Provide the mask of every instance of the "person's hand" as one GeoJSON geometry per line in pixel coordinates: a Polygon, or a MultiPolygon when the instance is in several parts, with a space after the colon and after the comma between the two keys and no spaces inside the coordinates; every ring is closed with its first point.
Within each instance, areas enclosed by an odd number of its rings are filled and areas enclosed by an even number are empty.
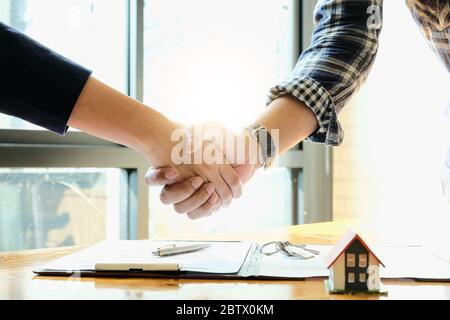
{"type": "Polygon", "coordinates": [[[181,213],[186,213],[190,218],[195,219],[212,213],[214,209],[229,205],[232,199],[240,197],[242,193],[242,184],[238,173],[241,169],[235,170],[229,165],[220,148],[210,139],[205,139],[199,135],[195,136],[193,128],[187,129],[175,124],[172,130],[172,138],[169,144],[162,139],[157,150],[153,151],[152,162],[164,167],[171,165],[171,169],[161,169],[150,171],[146,179],[150,185],[165,184],[161,197],[161,201],[166,204],[173,204],[176,212],[181,213]]]}
{"type": "MultiPolygon", "coordinates": [[[[193,177],[184,180],[180,179],[178,170],[170,167],[162,167],[160,168],[153,168],[149,170],[146,176],[146,180],[149,185],[156,186],[164,186],[161,192],[160,198],[163,203],[169,205],[173,205],[176,211],[182,213],[188,213],[189,216],[201,217],[210,215],[213,211],[217,210],[221,207],[221,203],[216,201],[214,196],[208,195],[207,189],[209,184],[201,184],[197,177],[193,177]]],[[[204,130],[201,135],[201,139],[205,139],[213,140],[216,147],[222,152],[229,163],[234,163],[233,169],[244,185],[253,175],[258,165],[252,162],[249,156],[250,152],[256,152],[244,141],[248,141],[248,137],[245,132],[236,135],[219,124],[205,124],[200,127],[204,130]],[[240,150],[234,146],[244,145],[244,155],[239,154],[240,150]],[[204,132],[209,129],[214,129],[208,133],[204,132]]],[[[191,129],[195,140],[195,127],[191,129]]]]}
{"type": "MultiPolygon", "coordinates": [[[[198,218],[208,216],[213,212],[221,208],[221,203],[217,201],[217,197],[211,194],[209,188],[209,184],[203,184],[201,177],[193,177],[180,181],[177,168],[167,167],[162,168],[150,168],[146,176],[146,182],[151,186],[164,186],[160,194],[161,202],[167,205],[173,205],[175,210],[180,213],[188,213],[188,216],[198,218]]],[[[255,169],[255,165],[241,165],[232,167],[244,185],[253,176],[255,169]]]]}

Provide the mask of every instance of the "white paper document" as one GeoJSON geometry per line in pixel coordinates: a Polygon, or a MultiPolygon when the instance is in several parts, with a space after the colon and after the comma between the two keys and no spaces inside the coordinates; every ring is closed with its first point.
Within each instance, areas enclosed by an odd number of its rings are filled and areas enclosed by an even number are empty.
{"type": "Polygon", "coordinates": [[[266,255],[262,255],[258,275],[266,277],[298,278],[321,277],[327,277],[329,273],[325,266],[324,259],[331,247],[318,245],[308,245],[309,249],[317,250],[321,253],[313,258],[307,259],[302,259],[299,257],[291,257],[280,253],[268,256],[266,255]]]}
{"type": "Polygon", "coordinates": [[[431,250],[421,246],[399,247],[385,247],[381,246],[376,248],[376,250],[386,267],[380,269],[380,274],[382,278],[408,278],[424,280],[450,280],[450,264],[439,257],[433,254],[431,250]]]}

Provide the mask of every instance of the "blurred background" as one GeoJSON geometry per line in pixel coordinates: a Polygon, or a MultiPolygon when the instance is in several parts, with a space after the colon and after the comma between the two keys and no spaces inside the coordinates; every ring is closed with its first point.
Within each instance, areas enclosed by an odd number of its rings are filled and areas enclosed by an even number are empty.
{"type": "MultiPolygon", "coordinates": [[[[270,228],[301,223],[348,219],[372,219],[400,232],[414,233],[420,229],[420,238],[427,239],[437,237],[449,227],[450,205],[443,197],[439,177],[445,157],[443,110],[449,100],[449,75],[428,47],[402,1],[386,1],[384,5],[384,23],[378,56],[368,81],[339,117],[346,134],[344,145],[334,149],[304,143],[294,148],[276,168],[258,173],[246,186],[244,196],[229,207],[207,219],[191,221],[159,203],[159,188],[144,189],[146,196],[138,196],[133,187],[133,172],[127,165],[115,167],[106,162],[94,167],[81,163],[66,167],[41,160],[42,154],[39,143],[28,137],[40,129],[18,119],[0,115],[0,139],[15,133],[21,136],[23,146],[31,145],[36,150],[23,167],[18,166],[14,159],[2,160],[0,168],[0,251],[73,245],[89,245],[106,238],[175,238],[184,236],[270,228]]],[[[188,124],[215,119],[235,130],[248,125],[264,110],[268,90],[291,70],[302,48],[308,44],[313,25],[312,12],[315,1],[283,0],[192,0],[188,1],[174,0],[0,0],[0,20],[23,32],[58,52],[93,70],[95,76],[119,90],[140,100],[175,120],[188,124]]],[[[12,144],[4,138],[0,143],[0,156],[12,144]]]]}

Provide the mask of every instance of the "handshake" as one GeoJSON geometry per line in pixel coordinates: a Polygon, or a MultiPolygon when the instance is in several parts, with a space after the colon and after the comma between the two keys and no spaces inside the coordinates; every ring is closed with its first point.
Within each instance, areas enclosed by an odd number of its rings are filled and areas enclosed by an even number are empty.
{"type": "Polygon", "coordinates": [[[264,130],[252,129],[245,129],[238,133],[234,133],[223,126],[215,123],[206,123],[188,128],[177,125],[172,130],[169,144],[170,152],[167,147],[163,147],[165,155],[170,154],[170,159],[150,169],[146,176],[146,182],[150,185],[164,185],[159,198],[164,204],[173,205],[176,212],[187,215],[190,219],[196,219],[207,216],[224,206],[228,206],[234,198],[239,198],[242,194],[242,186],[254,175],[255,171],[274,156],[274,151],[268,152],[266,146],[271,150],[275,150],[277,136],[264,130]]]}
{"type": "Polygon", "coordinates": [[[266,126],[254,125],[236,134],[219,124],[209,123],[188,128],[172,121],[157,111],[116,91],[92,77],[90,77],[78,99],[67,124],[72,127],[93,135],[128,147],[140,153],[153,168],[146,174],[146,180],[149,185],[163,185],[161,196],[162,203],[173,205],[177,212],[186,214],[193,219],[209,215],[220,207],[229,205],[233,198],[241,197],[243,184],[247,182],[261,166],[270,164],[278,153],[281,154],[318,130],[320,126],[313,110],[296,98],[286,95],[273,100],[262,115],[257,118],[255,122],[266,126]],[[270,132],[264,127],[271,128],[270,132]]]}

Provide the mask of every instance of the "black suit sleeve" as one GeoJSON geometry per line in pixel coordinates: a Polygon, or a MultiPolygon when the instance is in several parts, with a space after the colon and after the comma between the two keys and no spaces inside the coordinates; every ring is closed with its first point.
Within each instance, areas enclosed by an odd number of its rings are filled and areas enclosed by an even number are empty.
{"type": "Polygon", "coordinates": [[[67,123],[78,98],[90,75],[91,71],[69,60],[47,48],[14,29],[0,22],[0,112],[17,117],[62,135],[68,130],[67,123]]]}

